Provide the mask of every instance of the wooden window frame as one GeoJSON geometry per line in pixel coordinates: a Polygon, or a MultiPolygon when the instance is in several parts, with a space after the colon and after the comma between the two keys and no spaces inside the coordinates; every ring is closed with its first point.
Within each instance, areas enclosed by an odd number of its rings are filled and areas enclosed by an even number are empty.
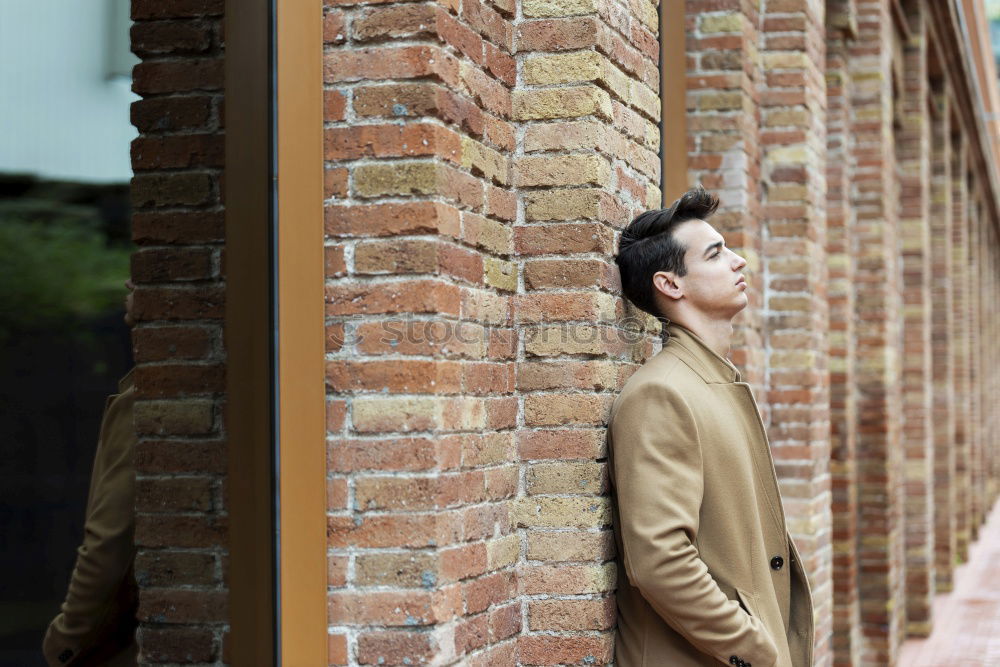
{"type": "Polygon", "coordinates": [[[326,499],[324,349],[322,3],[314,0],[226,0],[226,298],[227,398],[230,633],[228,659],[232,664],[327,665],[326,499]]]}

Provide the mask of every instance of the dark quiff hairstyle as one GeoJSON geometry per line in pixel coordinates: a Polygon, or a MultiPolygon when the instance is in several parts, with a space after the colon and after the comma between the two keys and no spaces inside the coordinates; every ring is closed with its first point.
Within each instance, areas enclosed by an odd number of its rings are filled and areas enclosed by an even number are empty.
{"type": "Polygon", "coordinates": [[[663,317],[656,306],[652,276],[659,271],[672,272],[679,276],[685,275],[684,255],[687,248],[675,240],[673,233],[681,223],[691,220],[707,220],[716,210],[719,204],[717,197],[699,186],[689,190],[672,204],[669,208],[652,210],[640,214],[622,232],[618,253],[615,259],[620,271],[623,293],[635,306],[656,317],[663,317]]]}

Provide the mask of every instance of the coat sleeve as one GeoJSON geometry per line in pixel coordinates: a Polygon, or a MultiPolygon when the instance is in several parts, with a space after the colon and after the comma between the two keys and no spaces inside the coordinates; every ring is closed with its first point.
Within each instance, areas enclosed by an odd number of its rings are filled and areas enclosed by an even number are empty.
{"type": "Polygon", "coordinates": [[[622,399],[611,421],[613,469],[625,569],[631,583],[667,623],[700,650],[727,664],[733,655],[758,667],[771,667],[778,659],[777,647],[760,620],[745,612],[738,601],[729,599],[712,576],[696,548],[703,488],[702,456],[696,422],[688,405],[680,394],[666,385],[648,384],[622,399]]]}
{"type": "Polygon", "coordinates": [[[129,581],[134,555],[134,430],[132,421],[134,397],[130,390],[109,403],[102,426],[102,436],[95,458],[83,538],[61,612],[50,624],[43,642],[43,653],[49,665],[72,665],[89,660],[94,654],[105,655],[119,651],[131,640],[134,627],[134,585],[129,581]]]}

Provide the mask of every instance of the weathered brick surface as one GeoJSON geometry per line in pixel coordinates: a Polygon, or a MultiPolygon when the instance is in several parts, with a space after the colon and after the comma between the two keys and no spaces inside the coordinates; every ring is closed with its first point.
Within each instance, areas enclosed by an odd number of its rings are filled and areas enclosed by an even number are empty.
{"type": "MultiPolygon", "coordinates": [[[[636,366],[659,349],[657,325],[623,301],[613,259],[619,232],[635,214],[681,194],[660,192],[657,6],[646,0],[449,0],[435,4],[327,0],[323,8],[329,665],[439,664],[490,665],[609,664],[613,657],[615,574],[604,428],[611,400],[636,366]]],[[[760,400],[791,529],[805,559],[816,600],[815,665],[891,665],[904,635],[929,631],[932,593],[947,588],[998,488],[998,316],[997,209],[980,158],[983,148],[963,112],[950,40],[933,41],[922,1],[858,0],[685,0],[686,62],[663,65],[683,74],[686,88],[688,177],[722,196],[714,222],[748,262],[751,306],[738,320],[732,356],[760,400]]],[[[223,310],[221,1],[133,2],[133,44],[143,61],[135,72],[134,215],[136,306],[138,523],[142,658],[147,664],[226,663],[226,545],[223,310]]]]}
{"type": "Polygon", "coordinates": [[[854,233],[856,213],[852,198],[855,175],[853,84],[851,75],[849,45],[854,35],[844,15],[850,8],[847,2],[827,5],[827,52],[826,73],[827,95],[827,249],[829,320],[828,334],[830,378],[831,457],[830,461],[833,601],[833,662],[839,665],[856,665],[860,658],[860,616],[856,541],[858,517],[856,388],[854,366],[856,343],[854,309],[854,283],[857,263],[854,233]]]}
{"type": "Polygon", "coordinates": [[[961,133],[955,133],[952,154],[952,258],[953,314],[952,346],[955,402],[955,430],[954,439],[955,473],[955,525],[956,557],[959,562],[967,560],[971,535],[969,445],[971,425],[969,374],[969,300],[970,295],[969,278],[968,228],[969,224],[968,207],[969,203],[968,172],[968,148],[961,133]]]}
{"type": "Polygon", "coordinates": [[[223,572],[226,550],[224,479],[226,468],[222,413],[225,373],[221,319],[223,311],[223,210],[220,197],[224,138],[222,122],[222,2],[180,0],[155,3],[134,0],[132,46],[143,61],[134,70],[133,89],[143,97],[132,105],[132,121],[141,134],[132,143],[133,239],[138,247],[132,261],[137,326],[133,331],[136,367],[137,488],[136,573],[140,586],[140,664],[215,663],[223,658],[227,592],[223,572]]]}
{"type": "Polygon", "coordinates": [[[890,4],[873,0],[858,0],[859,39],[851,47],[856,120],[853,125],[857,162],[854,205],[857,210],[856,234],[858,253],[855,311],[858,346],[855,366],[858,389],[858,420],[859,584],[861,592],[862,662],[874,664],[891,664],[904,631],[905,617],[904,585],[903,458],[901,435],[901,372],[899,351],[902,319],[899,272],[898,179],[895,153],[893,73],[887,65],[901,36],[893,21],[890,4]]]}
{"type": "Polygon", "coordinates": [[[330,664],[425,664],[433,661],[490,662],[498,652],[513,657],[522,614],[515,587],[519,540],[514,528],[512,502],[519,485],[514,435],[520,408],[514,394],[517,333],[512,327],[520,267],[511,260],[516,202],[511,186],[515,179],[512,87],[514,83],[513,26],[509,18],[482,4],[439,6],[384,3],[374,7],[330,2],[325,9],[327,308],[328,453],[330,664]]]}
{"type": "Polygon", "coordinates": [[[930,179],[931,169],[928,64],[928,31],[926,17],[918,5],[908,15],[908,32],[902,52],[903,89],[896,106],[902,118],[896,150],[900,173],[900,228],[902,263],[903,332],[902,351],[902,431],[905,462],[905,541],[906,632],[911,635],[928,635],[931,628],[931,607],[935,590],[933,539],[933,472],[931,344],[930,179]]]}
{"type": "Polygon", "coordinates": [[[944,92],[943,81],[938,80],[933,93],[937,115],[932,119],[931,196],[931,307],[933,410],[932,418],[935,458],[934,469],[935,569],[935,587],[938,592],[951,591],[956,557],[955,502],[956,487],[955,462],[956,407],[952,349],[954,338],[952,222],[952,185],[951,130],[952,104],[944,92]]]}
{"type": "Polygon", "coordinates": [[[765,320],[763,335],[766,342],[767,424],[776,470],[781,483],[788,528],[802,553],[812,587],[816,622],[815,665],[829,664],[833,614],[830,453],[830,370],[826,353],[829,323],[826,213],[827,101],[824,80],[826,61],[822,2],[809,0],[763,3],[760,97],[763,200],[762,259],[765,320]]]}

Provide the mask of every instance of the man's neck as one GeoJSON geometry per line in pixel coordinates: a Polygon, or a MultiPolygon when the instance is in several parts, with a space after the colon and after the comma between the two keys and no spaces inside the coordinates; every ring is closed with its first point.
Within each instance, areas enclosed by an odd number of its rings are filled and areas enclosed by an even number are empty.
{"type": "Polygon", "coordinates": [[[731,345],[733,334],[733,328],[731,319],[712,319],[694,314],[686,313],[683,317],[679,316],[672,321],[688,329],[700,338],[710,349],[723,358],[727,358],[731,345]]]}

